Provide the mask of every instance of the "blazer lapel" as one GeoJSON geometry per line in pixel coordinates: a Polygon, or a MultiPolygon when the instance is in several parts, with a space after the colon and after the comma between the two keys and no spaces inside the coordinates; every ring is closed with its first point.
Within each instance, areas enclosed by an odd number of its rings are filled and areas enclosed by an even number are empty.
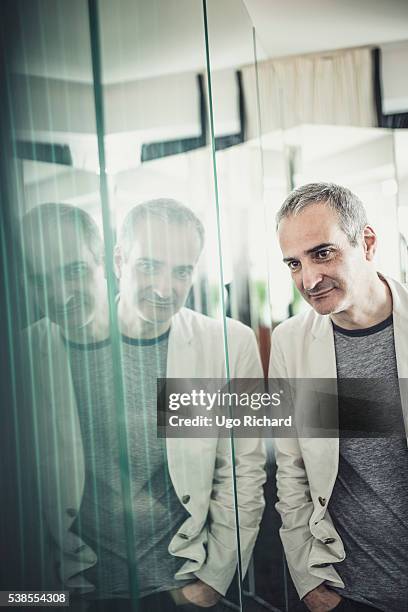
{"type": "MultiPolygon", "coordinates": [[[[197,367],[199,356],[194,346],[194,340],[191,327],[183,309],[172,318],[169,338],[166,379],[190,379],[203,377],[202,368],[197,367]]],[[[191,478],[196,478],[192,464],[198,453],[203,441],[196,438],[178,438],[166,437],[167,456],[170,476],[176,493],[181,497],[187,484],[191,478]]]]}
{"type": "Polygon", "coordinates": [[[174,316],[171,323],[169,338],[167,362],[166,378],[191,378],[198,377],[197,358],[197,352],[194,348],[193,336],[191,327],[182,310],[174,316]]]}
{"type": "MultiPolygon", "coordinates": [[[[316,315],[311,330],[311,339],[305,358],[305,368],[307,384],[314,388],[315,397],[326,398],[330,405],[328,408],[325,398],[321,400],[319,407],[320,411],[320,423],[325,424],[327,417],[326,411],[332,407],[332,401],[334,397],[336,403],[334,410],[337,406],[337,374],[333,331],[329,316],[316,315]]],[[[320,491],[321,496],[325,497],[330,496],[337,474],[338,468],[339,442],[337,437],[310,437],[301,439],[301,444],[306,461],[314,465],[314,473],[319,473],[319,480],[322,484],[320,491]]]]}
{"type": "Polygon", "coordinates": [[[403,285],[386,277],[387,283],[391,291],[393,300],[393,314],[394,336],[394,342],[398,373],[402,408],[406,431],[408,432],[408,291],[403,285]]]}
{"type": "Polygon", "coordinates": [[[306,369],[309,378],[319,379],[328,378],[333,379],[337,378],[337,374],[333,331],[331,321],[329,316],[324,316],[316,315],[311,331],[312,336],[307,357],[306,369]]]}

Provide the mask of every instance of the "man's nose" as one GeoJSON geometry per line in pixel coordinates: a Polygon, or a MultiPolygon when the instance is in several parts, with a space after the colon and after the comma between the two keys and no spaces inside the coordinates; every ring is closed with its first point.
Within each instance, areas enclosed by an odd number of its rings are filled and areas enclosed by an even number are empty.
{"type": "Polygon", "coordinates": [[[48,300],[55,308],[59,309],[63,309],[69,306],[69,302],[73,299],[73,293],[71,289],[64,283],[58,282],[50,282],[47,290],[48,296],[48,300]]]}
{"type": "Polygon", "coordinates": [[[155,278],[154,285],[154,290],[156,294],[161,298],[167,298],[171,297],[172,293],[172,280],[169,274],[164,273],[159,275],[155,278]]]}
{"type": "Polygon", "coordinates": [[[316,288],[320,284],[323,279],[323,275],[319,269],[317,268],[315,264],[307,264],[302,266],[302,284],[305,291],[310,291],[316,288]]]}

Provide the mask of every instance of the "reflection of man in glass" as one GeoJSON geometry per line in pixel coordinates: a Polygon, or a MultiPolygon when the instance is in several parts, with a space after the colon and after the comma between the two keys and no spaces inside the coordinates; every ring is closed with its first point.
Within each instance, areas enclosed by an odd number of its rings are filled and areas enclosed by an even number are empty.
{"type": "Polygon", "coordinates": [[[37,304],[42,314],[50,320],[63,328],[65,336],[81,341],[104,338],[108,335],[108,325],[106,291],[103,257],[103,245],[97,225],[86,212],[76,207],[65,204],[44,204],[31,210],[23,219],[23,242],[29,286],[34,292],[37,304]]]}
{"type": "Polygon", "coordinates": [[[192,284],[193,272],[204,244],[204,229],[198,218],[188,209],[175,201],[161,199],[137,206],[128,215],[123,224],[116,253],[116,262],[120,284],[119,317],[123,330],[135,337],[157,337],[169,330],[172,316],[183,307],[192,284]]]}
{"type": "MultiPolygon", "coordinates": [[[[125,367],[125,392],[128,404],[135,407],[134,429],[139,432],[129,434],[132,453],[132,440],[139,437],[138,458],[132,483],[135,493],[135,515],[138,538],[139,585],[143,610],[172,609],[171,590],[174,602],[219,609],[218,597],[225,593],[233,577],[237,562],[235,525],[231,467],[231,452],[228,440],[173,439],[161,440],[156,437],[156,378],[226,377],[222,323],[183,307],[192,284],[193,272],[203,246],[204,232],[202,224],[190,209],[173,200],[160,199],[138,205],[129,212],[120,231],[116,255],[116,267],[120,282],[119,321],[132,367],[125,367]]],[[[262,447],[256,440],[237,440],[235,450],[243,564],[246,569],[255,540],[263,507],[262,484],[264,479],[262,447]]],[[[262,377],[254,334],[240,323],[228,320],[231,377],[262,377]]]]}
{"type": "Polygon", "coordinates": [[[26,387],[34,417],[36,441],[31,469],[40,489],[42,507],[45,523],[41,530],[44,535],[44,548],[38,559],[48,585],[54,588],[77,589],[84,592],[93,588],[78,572],[95,564],[96,554],[75,534],[74,521],[77,516],[84,490],[85,472],[89,473],[90,464],[86,460],[79,416],[86,414],[92,419],[92,401],[93,377],[92,364],[87,362],[82,370],[76,354],[91,355],[87,348],[108,340],[108,315],[102,239],[95,221],[84,211],[71,205],[50,203],[33,208],[22,218],[22,247],[25,260],[24,268],[28,302],[33,295],[39,319],[28,327],[23,334],[27,373],[26,387]],[[84,399],[83,390],[86,386],[88,390],[84,399]]]}
{"type": "MultiPolygon", "coordinates": [[[[272,336],[270,376],[281,378],[335,379],[339,395],[338,410],[340,432],[350,413],[350,404],[340,398],[348,395],[350,379],[358,379],[358,397],[380,402],[390,428],[398,435],[388,438],[324,438],[276,439],[277,476],[279,500],[277,507],[281,514],[283,525],[281,533],[291,574],[299,595],[312,612],[380,610],[391,612],[408,611],[408,490],[407,486],[408,454],[403,415],[407,398],[401,392],[404,379],[408,373],[408,290],[401,283],[378,273],[375,262],[377,236],[368,222],[363,203],[349,190],[336,184],[316,183],[302,186],[290,193],[277,214],[278,236],[284,260],[299,291],[312,308],[278,326],[272,336]],[[373,397],[373,381],[382,381],[387,390],[383,397],[373,397]]],[[[369,401],[361,404],[362,419],[367,423],[370,414],[369,401]]]]}

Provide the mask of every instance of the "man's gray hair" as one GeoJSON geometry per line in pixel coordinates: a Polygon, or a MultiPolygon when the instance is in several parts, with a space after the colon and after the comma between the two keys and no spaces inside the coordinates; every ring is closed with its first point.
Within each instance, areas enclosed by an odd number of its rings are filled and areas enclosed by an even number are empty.
{"type": "Polygon", "coordinates": [[[368,222],[366,212],[362,201],[349,189],[333,183],[309,183],[298,188],[291,192],[282,205],[276,216],[276,222],[277,228],[282,220],[287,217],[298,214],[308,206],[318,203],[323,203],[330,207],[337,213],[340,226],[348,238],[351,245],[356,246],[361,233],[368,222]]]}
{"type": "Polygon", "coordinates": [[[175,199],[160,198],[146,201],[137,205],[130,210],[126,216],[119,231],[118,242],[122,249],[124,257],[128,257],[134,244],[135,232],[139,223],[144,219],[155,217],[159,218],[169,223],[192,225],[198,233],[200,242],[201,249],[204,246],[205,232],[203,224],[193,211],[175,199]]]}
{"type": "MultiPolygon", "coordinates": [[[[24,214],[21,220],[23,236],[23,240],[27,240],[28,236],[40,242],[42,234],[45,228],[54,223],[57,227],[67,223],[75,229],[82,238],[92,253],[97,263],[102,261],[104,253],[104,245],[100,232],[96,223],[92,217],[84,210],[73,205],[62,203],[45,203],[34,207],[24,214]]],[[[64,231],[62,226],[61,231],[63,237],[64,231]]]]}

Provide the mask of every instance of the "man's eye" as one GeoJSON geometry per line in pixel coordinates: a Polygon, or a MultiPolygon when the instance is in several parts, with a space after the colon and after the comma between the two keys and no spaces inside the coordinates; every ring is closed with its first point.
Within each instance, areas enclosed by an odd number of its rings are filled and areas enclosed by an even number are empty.
{"type": "Polygon", "coordinates": [[[137,265],[137,269],[142,272],[145,273],[151,273],[155,271],[157,266],[154,263],[150,262],[139,262],[137,265]]]}
{"type": "Polygon", "coordinates": [[[288,266],[291,271],[295,271],[298,270],[300,266],[300,262],[296,261],[290,261],[289,263],[288,261],[288,266]]]}
{"type": "Polygon", "coordinates": [[[331,253],[332,252],[328,249],[324,249],[322,250],[317,252],[316,254],[316,258],[319,259],[323,260],[328,258],[331,253]]]}
{"type": "Polygon", "coordinates": [[[67,280],[73,280],[84,277],[87,273],[88,269],[87,265],[81,264],[75,264],[66,269],[64,273],[64,279],[67,280]]]}
{"type": "Polygon", "coordinates": [[[176,270],[175,275],[178,279],[182,280],[186,280],[190,278],[192,274],[192,271],[189,269],[178,269],[180,270],[176,270]]]}

